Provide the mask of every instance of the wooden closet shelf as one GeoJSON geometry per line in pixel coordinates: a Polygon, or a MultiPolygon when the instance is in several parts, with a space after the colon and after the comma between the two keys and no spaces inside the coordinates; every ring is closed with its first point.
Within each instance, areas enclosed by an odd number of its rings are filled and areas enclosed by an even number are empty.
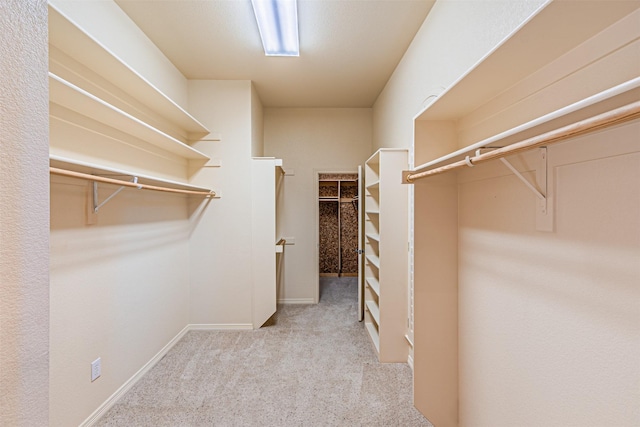
{"type": "Polygon", "coordinates": [[[123,60],[86,32],[62,12],[53,5],[49,4],[49,43],[127,93],[137,100],[163,117],[194,136],[203,136],[209,134],[209,130],[174,101],[145,78],[133,69],[123,60]]]}
{"type": "Polygon", "coordinates": [[[188,145],[132,116],[116,107],[96,97],[88,92],[57,76],[53,73],[49,73],[50,102],[120,131],[156,146],[168,152],[190,160],[199,160],[208,161],[209,157],[188,145]]]}

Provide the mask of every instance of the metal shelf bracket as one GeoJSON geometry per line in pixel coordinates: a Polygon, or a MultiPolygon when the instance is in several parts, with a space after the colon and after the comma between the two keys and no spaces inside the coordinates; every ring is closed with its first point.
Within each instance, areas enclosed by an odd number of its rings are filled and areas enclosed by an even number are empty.
{"type": "MultiPolygon", "coordinates": [[[[98,182],[94,181],[93,184],[93,212],[98,214],[99,209],[103,206],[123,190],[126,186],[121,186],[110,195],[106,199],[100,203],[99,202],[98,182]]],[[[138,182],[138,177],[134,176],[131,180],[131,182],[137,184],[138,182]]],[[[140,185],[137,189],[143,189],[140,185]]]]}
{"type": "Polygon", "coordinates": [[[499,159],[525,186],[531,190],[538,199],[536,209],[536,229],[539,231],[553,231],[553,218],[551,206],[551,199],[548,184],[548,177],[547,168],[548,164],[547,151],[547,147],[538,148],[538,164],[536,170],[536,185],[529,182],[509,161],[504,158],[499,159]]]}

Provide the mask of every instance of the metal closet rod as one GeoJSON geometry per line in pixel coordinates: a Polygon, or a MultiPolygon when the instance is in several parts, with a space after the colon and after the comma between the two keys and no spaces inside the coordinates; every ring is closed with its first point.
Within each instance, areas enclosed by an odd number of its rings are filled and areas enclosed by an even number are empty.
{"type": "Polygon", "coordinates": [[[419,179],[466,167],[471,167],[479,163],[498,159],[535,148],[548,145],[628,121],[635,119],[640,117],[640,100],[627,105],[557,129],[483,154],[478,153],[472,157],[468,156],[463,160],[451,163],[444,166],[422,172],[408,171],[403,172],[404,177],[403,182],[412,183],[419,179]]]}
{"type": "Polygon", "coordinates": [[[177,189],[138,183],[109,178],[62,169],[50,167],[50,173],[53,174],[72,177],[76,178],[105,183],[141,189],[173,193],[196,195],[207,197],[215,197],[216,193],[213,191],[201,191],[177,189]]]}

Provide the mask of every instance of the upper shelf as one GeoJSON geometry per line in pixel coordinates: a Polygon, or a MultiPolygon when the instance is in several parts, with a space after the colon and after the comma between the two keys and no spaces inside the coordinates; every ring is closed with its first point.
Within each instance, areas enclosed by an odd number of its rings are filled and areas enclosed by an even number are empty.
{"type": "Polygon", "coordinates": [[[459,161],[482,147],[504,147],[626,105],[640,98],[640,63],[637,59],[637,53],[640,48],[640,34],[637,24],[640,14],[640,2],[569,2],[554,0],[547,3],[440,95],[432,99],[414,118],[415,159],[418,164],[413,171],[427,169],[445,162],[459,161]]]}
{"type": "Polygon", "coordinates": [[[132,116],[53,74],[49,72],[49,92],[50,102],[61,106],[87,117],[133,136],[141,140],[152,144],[166,151],[190,160],[209,160],[209,157],[186,144],[132,116]]]}
{"type": "Polygon", "coordinates": [[[49,43],[64,52],[69,56],[125,91],[137,100],[153,110],[168,121],[183,129],[188,133],[199,136],[203,136],[210,133],[208,129],[160,90],[133,69],[107,48],[84,31],[60,11],[50,4],[49,9],[49,43]]]}
{"type": "Polygon", "coordinates": [[[471,68],[416,116],[415,120],[457,120],[468,115],[553,61],[633,12],[640,6],[637,2],[574,2],[552,1],[540,9],[471,68]]]}

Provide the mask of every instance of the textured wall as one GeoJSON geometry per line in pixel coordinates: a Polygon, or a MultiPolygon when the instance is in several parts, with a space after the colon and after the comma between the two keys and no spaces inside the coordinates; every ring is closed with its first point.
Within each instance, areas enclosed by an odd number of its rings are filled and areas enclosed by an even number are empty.
{"type": "Polygon", "coordinates": [[[484,0],[480,1],[468,0],[459,1],[437,1],[383,90],[374,104],[373,143],[374,150],[380,148],[410,148],[413,141],[413,118],[432,97],[438,95],[460,77],[545,1],[546,0],[484,0]]]}
{"type": "Polygon", "coordinates": [[[223,167],[203,168],[194,175],[192,183],[222,191],[222,197],[211,201],[201,215],[192,215],[193,230],[190,243],[190,323],[233,325],[240,327],[252,327],[252,275],[251,266],[252,230],[252,189],[250,176],[252,168],[252,127],[256,122],[252,117],[252,85],[250,81],[221,81],[191,80],[189,84],[189,111],[212,131],[221,133],[223,139],[218,142],[198,142],[193,146],[213,158],[223,159],[223,167]]]}
{"type": "Polygon", "coordinates": [[[0,4],[0,141],[0,413],[0,426],[44,426],[48,424],[49,368],[48,341],[49,327],[49,227],[47,43],[47,1],[3,0],[0,4]]]}
{"type": "Polygon", "coordinates": [[[627,427],[640,425],[640,263],[640,126],[637,122],[548,147],[549,170],[553,170],[556,226],[553,233],[535,231],[535,196],[498,162],[467,170],[458,191],[459,209],[459,320],[460,426],[578,426],[589,425],[627,427]]]}

